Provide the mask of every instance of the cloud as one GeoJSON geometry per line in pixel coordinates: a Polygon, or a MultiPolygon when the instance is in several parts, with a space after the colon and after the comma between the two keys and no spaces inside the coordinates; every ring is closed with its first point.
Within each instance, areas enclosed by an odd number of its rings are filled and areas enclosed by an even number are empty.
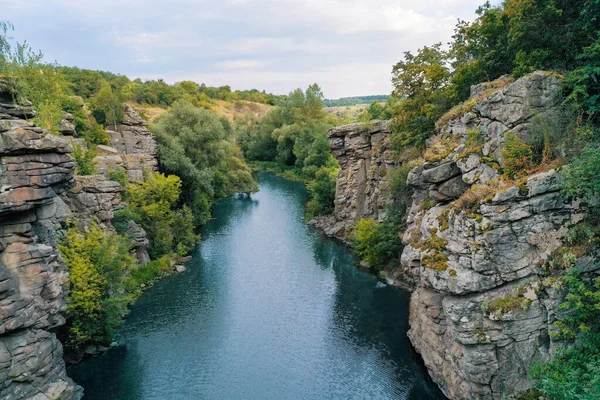
{"type": "Polygon", "coordinates": [[[234,71],[243,70],[247,70],[256,69],[265,65],[266,63],[256,60],[233,60],[229,61],[225,61],[214,64],[215,69],[228,70],[236,70],[234,71]]]}
{"type": "Polygon", "coordinates": [[[222,0],[218,2],[206,0],[83,0],[0,0],[3,18],[15,23],[17,29],[14,35],[21,41],[25,39],[36,48],[41,48],[50,60],[65,64],[126,74],[133,78],[164,78],[168,81],[194,80],[215,86],[228,84],[233,88],[259,88],[282,94],[318,81],[328,97],[390,92],[390,70],[406,50],[413,51],[427,44],[449,41],[457,18],[473,19],[475,8],[484,0],[222,0]]]}

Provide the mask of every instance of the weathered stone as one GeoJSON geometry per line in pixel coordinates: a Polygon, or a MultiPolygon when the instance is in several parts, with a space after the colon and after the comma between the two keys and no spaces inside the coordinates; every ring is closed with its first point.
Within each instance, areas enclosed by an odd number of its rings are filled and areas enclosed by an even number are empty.
{"type": "Polygon", "coordinates": [[[327,134],[330,139],[330,146],[340,165],[340,172],[337,177],[336,182],[335,210],[332,216],[317,218],[309,222],[329,236],[344,239],[353,227],[356,221],[362,218],[383,219],[388,201],[384,196],[387,189],[387,175],[396,165],[394,161],[387,157],[392,156],[388,151],[389,121],[373,121],[367,126],[357,123],[331,129],[327,134]]]}
{"type": "Polygon", "coordinates": [[[130,181],[143,181],[144,171],[148,169],[156,171],[158,164],[156,156],[157,150],[157,144],[151,133],[147,128],[148,122],[142,119],[139,115],[131,106],[125,104],[125,114],[124,121],[112,126],[113,130],[107,131],[111,137],[111,145],[115,152],[104,149],[97,159],[100,168],[103,172],[115,167],[119,166],[124,168],[130,181]],[[121,159],[119,163],[115,157],[120,155],[121,159]]]}
{"type": "Polygon", "coordinates": [[[65,323],[66,297],[68,289],[68,276],[65,265],[56,247],[56,225],[64,220],[65,214],[58,195],[67,191],[73,184],[74,162],[69,154],[72,150],[68,141],[50,134],[28,122],[17,118],[29,118],[35,115],[30,103],[24,102],[17,104],[9,101],[13,96],[6,96],[6,82],[0,79],[0,170],[0,399],[77,399],[81,397],[81,389],[66,376],[66,370],[62,355],[62,347],[51,330],[65,323]]]}
{"type": "MultiPolygon", "coordinates": [[[[560,81],[549,74],[538,72],[525,77],[496,92],[476,105],[475,111],[439,127],[440,134],[452,134],[463,143],[468,130],[478,129],[482,137],[482,152],[463,156],[464,146],[460,146],[446,158],[433,165],[415,169],[410,173],[408,183],[416,190],[408,218],[409,226],[402,239],[407,243],[402,255],[400,268],[407,282],[419,282],[411,298],[410,333],[411,342],[422,356],[431,376],[449,398],[456,399],[501,399],[503,394],[510,395],[531,387],[527,372],[532,365],[547,358],[554,343],[549,334],[559,301],[556,293],[549,291],[541,302],[531,286],[522,293],[518,290],[535,284],[539,278],[539,266],[554,250],[561,247],[572,223],[581,219],[585,213],[579,202],[566,199],[559,191],[559,174],[554,170],[530,176],[525,185],[503,188],[465,211],[454,211],[451,201],[470,185],[490,182],[500,174],[493,162],[486,164],[481,160],[487,156],[502,164],[501,149],[505,133],[510,130],[522,137],[529,136],[529,122],[532,117],[556,111],[560,103],[560,81]],[[434,270],[422,262],[428,253],[426,242],[434,231],[444,242],[443,250],[437,250],[447,256],[446,269],[434,270]],[[505,296],[520,296],[530,301],[526,307],[501,314],[483,312],[484,304],[505,296]],[[419,204],[426,193],[439,204],[425,211],[419,204]]],[[[473,87],[474,96],[482,94],[486,89],[482,87],[473,87]]]]}
{"type": "Polygon", "coordinates": [[[444,182],[461,174],[461,171],[457,164],[453,162],[448,162],[428,169],[426,166],[422,173],[422,178],[425,183],[440,183],[444,182]]]}

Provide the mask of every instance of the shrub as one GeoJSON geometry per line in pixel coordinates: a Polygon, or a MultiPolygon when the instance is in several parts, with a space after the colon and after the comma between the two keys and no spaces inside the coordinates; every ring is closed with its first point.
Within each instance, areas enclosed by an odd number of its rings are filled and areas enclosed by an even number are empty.
{"type": "Polygon", "coordinates": [[[595,145],[590,145],[584,149],[583,153],[578,157],[576,157],[563,173],[564,177],[562,184],[562,190],[568,195],[572,197],[591,198],[600,194],[600,147],[595,145]]]}
{"type": "Polygon", "coordinates": [[[139,292],[140,287],[141,285],[150,286],[155,282],[162,278],[171,274],[173,270],[172,265],[172,261],[170,256],[164,256],[152,261],[133,270],[129,282],[129,287],[132,292],[139,292]]]}
{"type": "Polygon", "coordinates": [[[536,382],[536,386],[548,399],[565,400],[577,399],[584,400],[594,400],[600,398],[600,335],[586,334],[577,344],[574,348],[563,350],[557,354],[552,362],[536,364],[531,371],[531,375],[536,382]]]}
{"type": "Polygon", "coordinates": [[[193,217],[189,208],[185,207],[177,211],[176,207],[180,199],[181,182],[180,178],[174,175],[168,176],[148,170],[143,181],[128,184],[127,195],[129,207],[133,213],[138,216],[138,220],[147,232],[151,242],[149,252],[152,258],[159,258],[169,253],[174,252],[184,255],[191,250],[200,237],[194,233],[193,217]]]}
{"type": "Polygon", "coordinates": [[[442,160],[452,153],[459,144],[458,140],[452,134],[447,136],[437,136],[432,139],[424,154],[425,160],[429,162],[436,162],[442,160]]]}
{"type": "Polygon", "coordinates": [[[133,299],[126,289],[128,276],[134,265],[134,258],[130,255],[131,243],[122,236],[103,232],[98,225],[92,224],[86,232],[79,231],[74,225],[70,227],[59,245],[59,249],[64,259],[70,274],[70,291],[67,311],[70,316],[66,344],[71,348],[79,348],[90,343],[110,343],[127,310],[127,304],[133,299]]]}
{"type": "Polygon", "coordinates": [[[507,296],[505,297],[497,298],[490,301],[482,303],[482,311],[487,314],[492,314],[496,317],[500,317],[504,314],[514,311],[527,311],[533,300],[524,297],[518,296],[507,296]]]}
{"type": "Polygon", "coordinates": [[[368,263],[374,270],[380,270],[388,266],[391,261],[398,258],[403,247],[402,243],[399,236],[399,231],[391,219],[385,219],[379,223],[371,219],[362,219],[357,222],[350,236],[350,240],[360,257],[368,263]]]}
{"type": "Polygon", "coordinates": [[[334,207],[334,202],[336,190],[336,177],[339,170],[335,167],[322,167],[316,172],[314,180],[310,181],[308,185],[308,189],[310,200],[307,205],[307,218],[309,219],[315,216],[332,214],[334,207]]]}
{"type": "Polygon", "coordinates": [[[505,136],[504,146],[501,151],[504,162],[504,172],[511,180],[525,175],[533,168],[533,161],[534,155],[531,146],[516,135],[508,132],[505,136]]]}
{"type": "Polygon", "coordinates": [[[110,180],[118,182],[124,189],[128,186],[129,180],[125,169],[121,167],[116,167],[118,168],[111,169],[108,171],[108,175],[110,180]]]}
{"type": "Polygon", "coordinates": [[[95,152],[94,148],[84,149],[80,146],[75,144],[73,147],[74,151],[73,154],[77,164],[77,172],[81,175],[91,175],[95,174],[95,164],[94,160],[95,156],[95,152]]]}

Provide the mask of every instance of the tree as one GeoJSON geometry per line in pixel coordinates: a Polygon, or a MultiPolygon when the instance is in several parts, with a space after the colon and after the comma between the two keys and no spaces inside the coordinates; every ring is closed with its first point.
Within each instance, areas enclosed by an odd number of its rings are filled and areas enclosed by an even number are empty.
{"type": "Polygon", "coordinates": [[[194,227],[192,213],[188,207],[177,208],[180,198],[182,182],[180,178],[174,175],[167,176],[149,171],[145,175],[144,181],[131,183],[127,186],[127,200],[129,207],[143,227],[147,231],[151,241],[150,255],[155,259],[172,252],[175,252],[182,256],[187,254],[200,238],[194,234],[194,227]]]}
{"type": "Polygon", "coordinates": [[[410,52],[404,52],[404,59],[395,65],[392,72],[392,81],[394,88],[394,96],[400,99],[396,104],[393,110],[393,127],[395,134],[392,140],[397,149],[407,146],[423,146],[426,139],[434,134],[435,122],[449,107],[450,103],[447,87],[450,81],[450,73],[447,64],[449,58],[448,53],[441,48],[441,43],[428,47],[423,47],[415,56],[410,52]]]}
{"type": "Polygon", "coordinates": [[[116,123],[122,121],[124,117],[124,105],[119,93],[115,91],[109,86],[104,86],[93,99],[90,104],[90,107],[93,115],[98,122],[106,126],[113,124],[116,130],[116,123]]]}
{"type": "Polygon", "coordinates": [[[251,171],[242,160],[241,153],[237,147],[227,140],[228,135],[219,118],[213,113],[207,110],[195,107],[188,102],[176,102],[168,112],[164,113],[152,128],[159,145],[158,154],[161,167],[166,172],[179,176],[182,182],[182,202],[192,210],[197,224],[203,224],[208,219],[213,201],[237,192],[249,193],[256,192],[258,188],[251,175],[251,171]]]}

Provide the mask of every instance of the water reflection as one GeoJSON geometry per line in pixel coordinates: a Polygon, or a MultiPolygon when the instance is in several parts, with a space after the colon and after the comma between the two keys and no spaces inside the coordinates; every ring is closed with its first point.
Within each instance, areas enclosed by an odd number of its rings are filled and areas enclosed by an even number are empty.
{"type": "Polygon", "coordinates": [[[160,283],[139,300],[119,335],[120,346],[99,357],[69,369],[76,381],[83,385],[89,399],[345,399],[351,398],[434,399],[443,398],[430,381],[406,339],[408,294],[392,288],[378,288],[375,278],[354,268],[355,259],[342,244],[321,237],[303,222],[303,207],[307,196],[303,185],[264,173],[259,175],[261,191],[251,196],[236,196],[219,202],[214,211],[214,217],[204,229],[202,244],[196,249],[185,273],[160,283]]]}

